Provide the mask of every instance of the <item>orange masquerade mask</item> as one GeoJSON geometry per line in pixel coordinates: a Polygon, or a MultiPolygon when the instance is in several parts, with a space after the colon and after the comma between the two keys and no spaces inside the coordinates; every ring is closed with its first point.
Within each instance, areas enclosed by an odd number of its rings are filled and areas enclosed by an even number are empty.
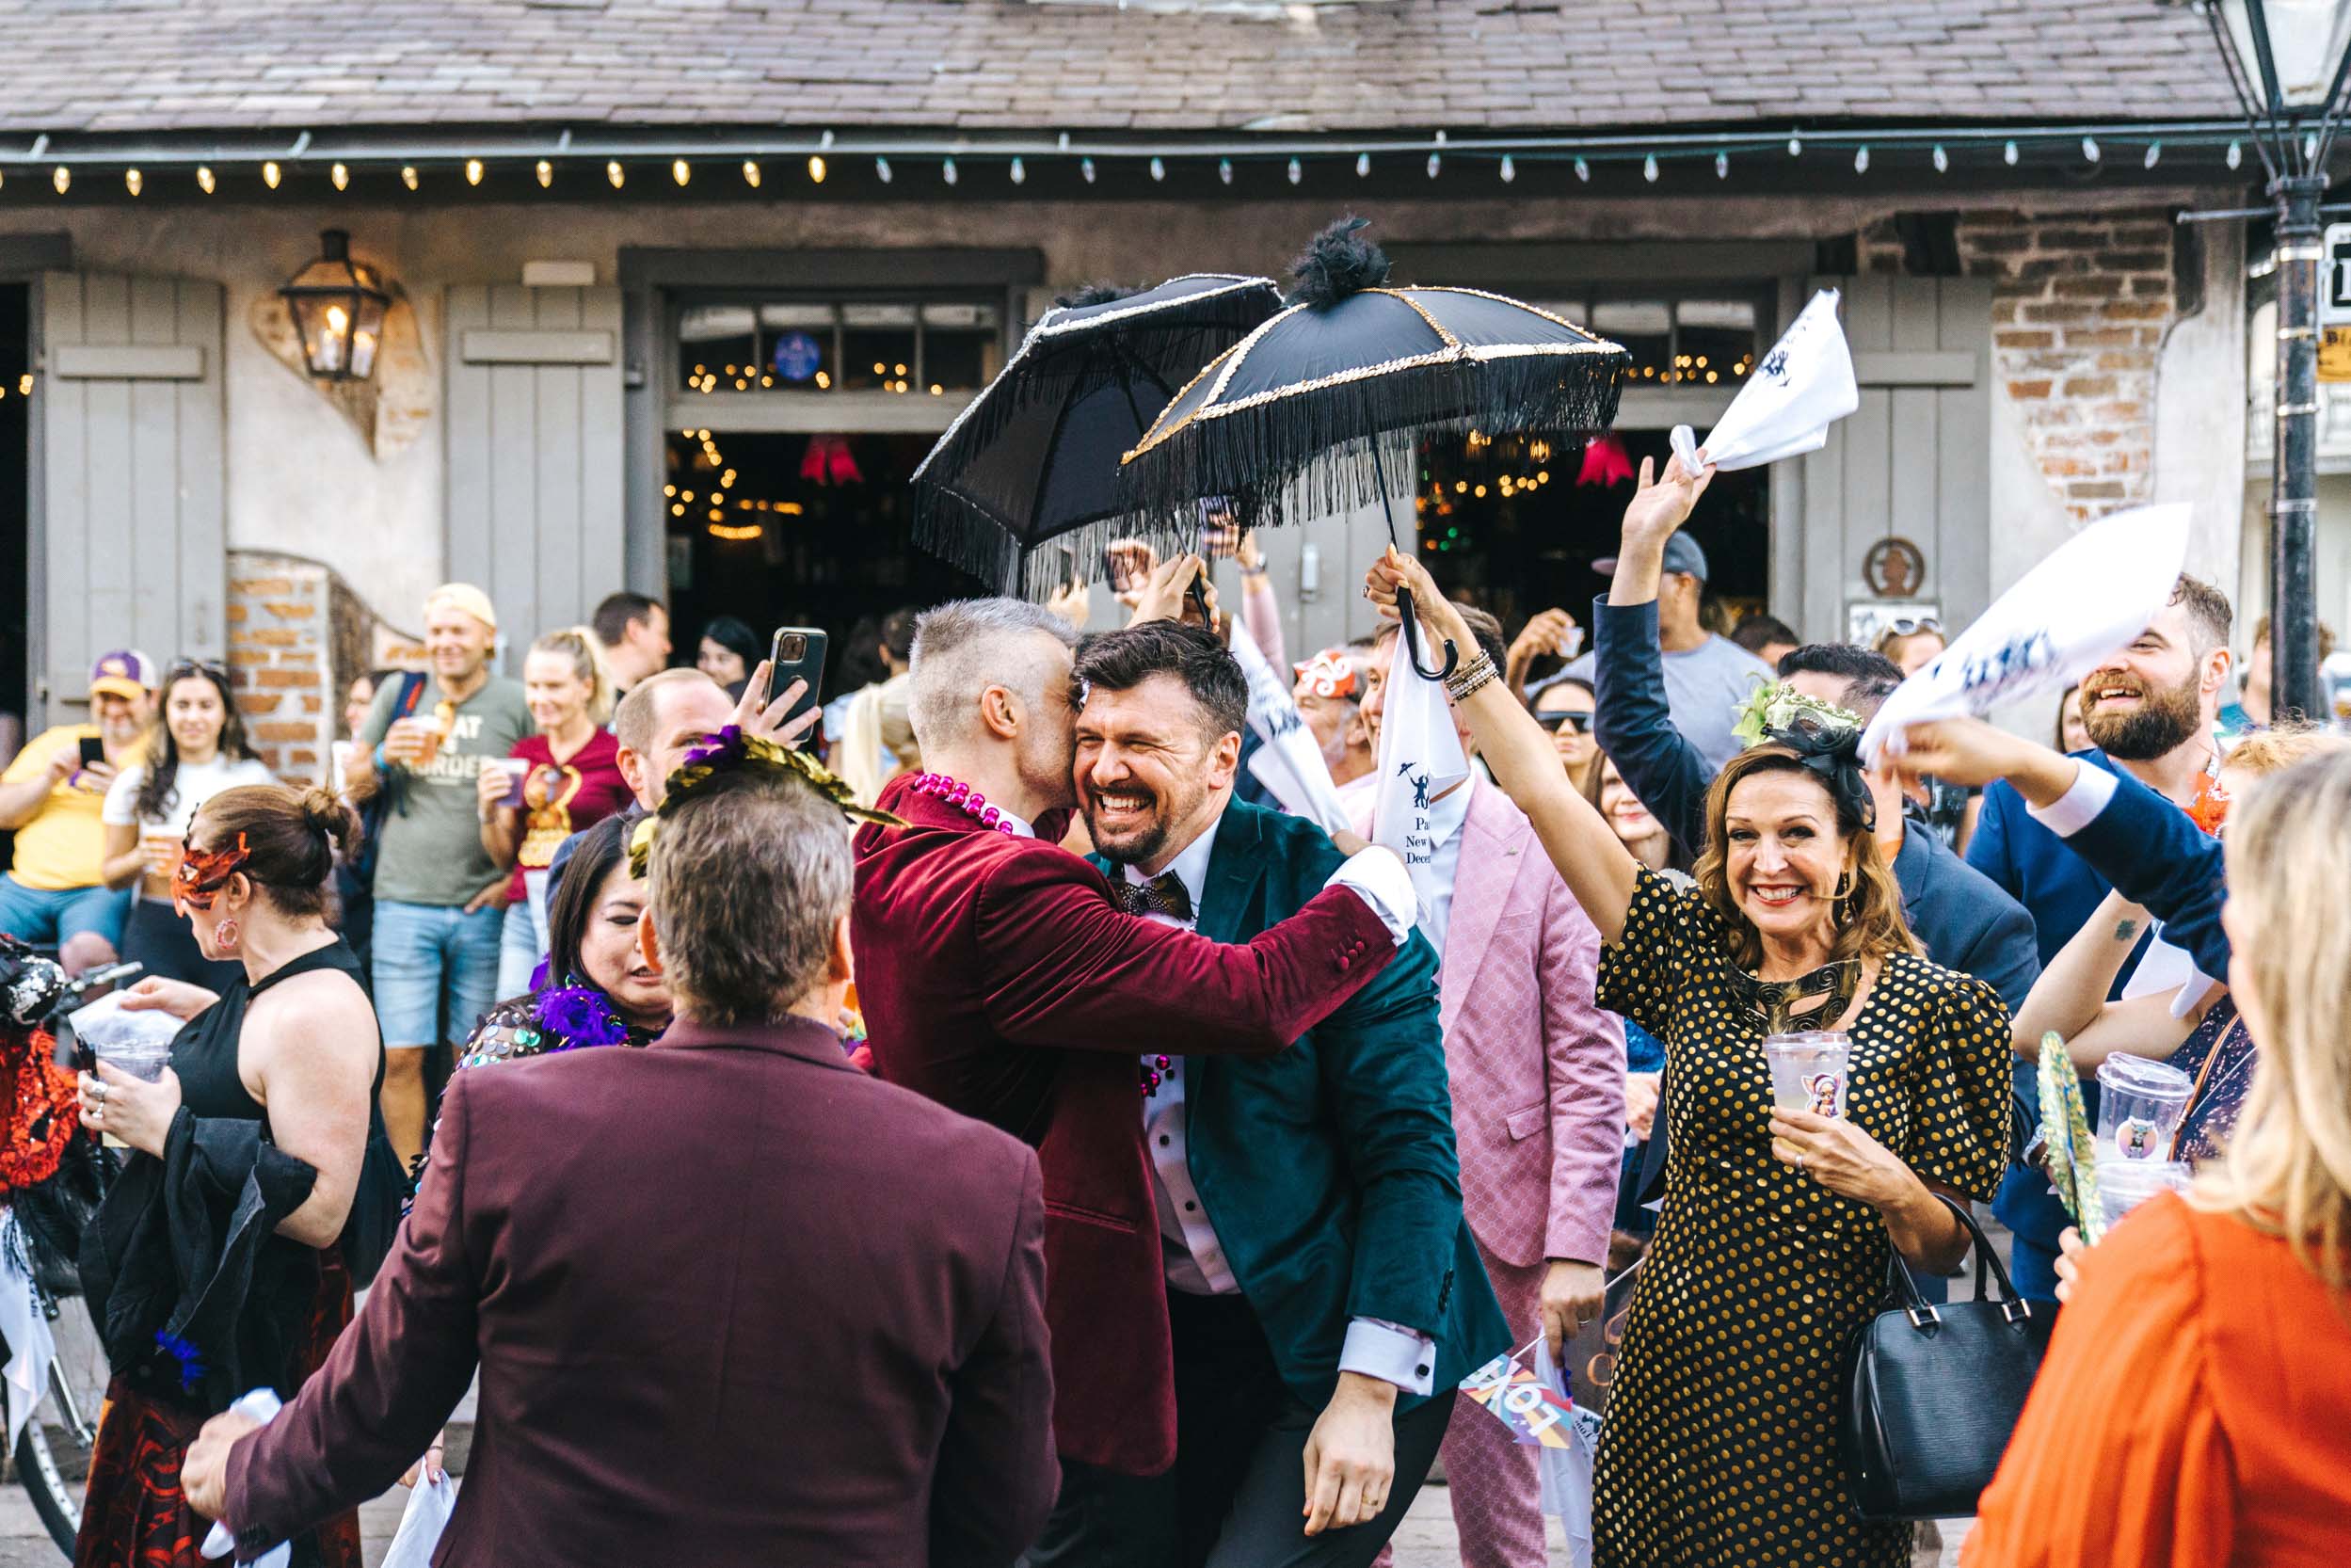
{"type": "Polygon", "coordinates": [[[175,873],[173,889],[175,901],[194,909],[210,909],[221,889],[250,856],[245,834],[240,831],[233,848],[225,847],[210,851],[196,850],[188,840],[184,840],[184,856],[175,873]]]}

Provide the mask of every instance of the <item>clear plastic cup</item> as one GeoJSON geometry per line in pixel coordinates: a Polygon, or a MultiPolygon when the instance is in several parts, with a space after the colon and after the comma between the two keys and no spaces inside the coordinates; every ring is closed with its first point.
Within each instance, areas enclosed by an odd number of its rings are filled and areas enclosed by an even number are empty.
{"type": "Polygon", "coordinates": [[[2097,1162],[2101,1208],[2105,1226],[2110,1230],[2126,1213],[2165,1191],[2185,1191],[2192,1181],[2192,1171],[2187,1162],[2157,1159],[2119,1159],[2108,1154],[2097,1162]]]}
{"type": "MultiPolygon", "coordinates": [[[[159,1080],[168,1064],[173,1040],[183,1026],[178,1018],[159,1010],[125,1010],[121,1005],[121,993],[112,993],[71,1014],[68,1020],[76,1040],[101,1061],[129,1075],[150,1082],[159,1080]]],[[[125,1146],[109,1132],[103,1141],[109,1147],[125,1146]]]]}
{"type": "Polygon", "coordinates": [[[2102,1155],[2127,1160],[2167,1160],[2194,1087],[2188,1074],[2159,1061],[2125,1054],[2108,1056],[2096,1072],[2102,1098],[2097,1142],[2102,1155]]]}
{"type": "Polygon", "coordinates": [[[500,803],[505,807],[520,809],[525,803],[525,788],[534,764],[527,760],[519,759],[490,759],[484,761],[484,769],[503,772],[506,779],[506,792],[500,803]]]}
{"type": "Polygon", "coordinates": [[[1767,1036],[1762,1047],[1771,1072],[1775,1109],[1809,1111],[1827,1117],[1842,1118],[1846,1110],[1850,1035],[1842,1031],[1807,1031],[1767,1036]]]}
{"type": "Polygon", "coordinates": [[[176,872],[183,855],[184,836],[169,829],[150,824],[141,828],[139,842],[147,862],[147,872],[150,876],[168,882],[176,872]]]}

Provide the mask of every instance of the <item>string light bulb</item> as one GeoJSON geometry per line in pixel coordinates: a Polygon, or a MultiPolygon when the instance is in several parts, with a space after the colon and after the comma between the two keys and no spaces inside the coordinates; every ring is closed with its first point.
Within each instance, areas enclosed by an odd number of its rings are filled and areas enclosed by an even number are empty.
{"type": "Polygon", "coordinates": [[[891,183],[893,174],[890,164],[886,157],[876,157],[875,162],[875,175],[879,182],[886,184],[891,183]]]}
{"type": "Polygon", "coordinates": [[[1500,179],[1506,184],[1514,182],[1515,176],[1514,159],[1507,152],[1502,159],[1498,170],[1500,179]]]}
{"type": "Polygon", "coordinates": [[[1799,136],[1791,135],[1787,141],[1786,146],[1787,154],[1791,157],[1799,157],[1803,147],[1799,136]]]}
{"type": "Polygon", "coordinates": [[[1427,178],[1434,179],[1438,176],[1441,167],[1441,154],[1432,151],[1429,155],[1425,168],[1427,178]]]}
{"type": "Polygon", "coordinates": [[[1726,179],[1729,171],[1729,162],[1727,152],[1719,151],[1715,160],[1715,170],[1718,180],[1726,179]]]}
{"type": "Polygon", "coordinates": [[[72,177],[70,169],[66,166],[58,165],[53,170],[53,185],[57,194],[62,195],[66,194],[70,188],[72,177]]]}
{"type": "Polygon", "coordinates": [[[952,156],[943,161],[941,172],[944,183],[951,186],[957,184],[959,174],[955,161],[952,156]]]}
{"type": "Polygon", "coordinates": [[[1220,158],[1219,163],[1219,175],[1221,183],[1228,186],[1233,183],[1233,167],[1229,158],[1220,158]]]}
{"type": "Polygon", "coordinates": [[[138,197],[143,187],[143,177],[139,168],[132,168],[125,170],[124,181],[127,193],[133,197],[138,197]]]}
{"type": "Polygon", "coordinates": [[[417,168],[412,165],[406,165],[400,169],[400,178],[406,188],[411,191],[417,190],[420,183],[417,168]]]}
{"type": "Polygon", "coordinates": [[[1854,169],[1857,174],[1865,173],[1869,168],[1870,154],[1868,146],[1864,144],[1857,149],[1854,160],[1854,169]]]}
{"type": "Polygon", "coordinates": [[[196,177],[200,189],[203,194],[210,195],[214,193],[216,187],[216,181],[213,170],[207,166],[200,166],[196,172],[196,177]]]}
{"type": "Polygon", "coordinates": [[[1163,182],[1165,177],[1165,167],[1162,158],[1155,156],[1149,161],[1149,177],[1156,183],[1163,182]]]}
{"type": "Polygon", "coordinates": [[[1090,185],[1096,182],[1096,168],[1091,157],[1080,158],[1080,170],[1083,181],[1090,185]]]}
{"type": "Polygon", "coordinates": [[[691,177],[691,168],[686,160],[680,158],[673,160],[672,170],[673,178],[676,184],[682,187],[689,184],[691,177]]]}
{"type": "Polygon", "coordinates": [[[330,181],[338,191],[346,190],[349,183],[349,171],[344,164],[338,162],[330,167],[330,181]]]}
{"type": "Polygon", "coordinates": [[[2242,160],[2241,149],[2238,141],[2232,139],[2228,145],[2225,156],[2226,166],[2232,170],[2239,168],[2242,160]]]}
{"type": "Polygon", "coordinates": [[[761,181],[761,172],[760,165],[756,161],[746,160],[742,164],[742,174],[747,185],[752,188],[759,188],[761,181]]]}
{"type": "Polygon", "coordinates": [[[1367,177],[1370,171],[1370,159],[1367,152],[1360,152],[1355,163],[1355,172],[1358,178],[1367,177]]]}
{"type": "Polygon", "coordinates": [[[2151,169],[2156,167],[2161,155],[2161,144],[2158,140],[2150,143],[2143,158],[2143,168],[2151,169]]]}
{"type": "Polygon", "coordinates": [[[624,185],[625,174],[622,164],[616,160],[607,162],[606,172],[608,182],[613,188],[619,189],[624,185]]]}
{"type": "Polygon", "coordinates": [[[551,162],[542,158],[536,163],[535,171],[537,182],[543,189],[552,187],[553,169],[551,162]]]}
{"type": "Polygon", "coordinates": [[[810,183],[820,184],[825,181],[827,169],[824,158],[820,154],[810,156],[808,161],[808,173],[810,183]]]}
{"type": "Polygon", "coordinates": [[[2101,155],[2101,149],[2094,137],[2085,136],[2081,140],[2081,152],[2086,161],[2093,163],[2100,161],[2101,155]]]}
{"type": "Polygon", "coordinates": [[[1016,185],[1024,184],[1026,176],[1024,160],[1016,155],[1012,160],[1008,171],[1011,182],[1016,185]]]}
{"type": "Polygon", "coordinates": [[[1655,183],[1659,179],[1659,166],[1653,152],[1645,157],[1643,168],[1643,177],[1646,182],[1655,183]]]}
{"type": "Polygon", "coordinates": [[[1287,161],[1286,173],[1288,183],[1295,186],[1301,184],[1303,176],[1303,168],[1299,159],[1293,157],[1287,161]]]}
{"type": "Polygon", "coordinates": [[[2004,144],[2003,158],[2007,166],[2015,167],[2019,161],[2019,151],[2017,143],[2011,139],[2004,144]]]}
{"type": "Polygon", "coordinates": [[[1574,169],[1575,176],[1580,183],[1589,183],[1591,179],[1591,171],[1589,164],[1585,158],[1578,156],[1574,161],[1574,169]]]}
{"type": "Polygon", "coordinates": [[[1946,151],[1941,144],[1936,144],[1932,151],[1932,164],[1939,174],[1948,171],[1948,156],[1946,151]]]}
{"type": "Polygon", "coordinates": [[[273,160],[264,162],[262,173],[265,186],[272,190],[278,189],[281,179],[281,171],[278,163],[273,160]]]}

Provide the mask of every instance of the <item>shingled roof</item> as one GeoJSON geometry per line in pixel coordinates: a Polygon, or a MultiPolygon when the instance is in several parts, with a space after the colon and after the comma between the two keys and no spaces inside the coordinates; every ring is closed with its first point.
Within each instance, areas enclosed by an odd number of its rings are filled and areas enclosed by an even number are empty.
{"type": "Polygon", "coordinates": [[[0,0],[1,132],[70,134],[435,125],[792,126],[1309,133],[1429,127],[1478,130],[1862,122],[2163,120],[2232,114],[2211,40],[2196,17],[2146,0],[0,0]]]}

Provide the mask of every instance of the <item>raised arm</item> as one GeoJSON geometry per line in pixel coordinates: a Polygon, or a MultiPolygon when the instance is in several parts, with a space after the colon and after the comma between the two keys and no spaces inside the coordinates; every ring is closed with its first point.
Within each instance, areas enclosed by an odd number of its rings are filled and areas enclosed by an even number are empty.
{"type": "Polygon", "coordinates": [[[2091,916],[2048,964],[2011,1020],[2015,1053],[2028,1060],[2038,1060],[2041,1035],[2053,1030],[2071,1043],[2101,1015],[2120,968],[2146,932],[2151,916],[2119,892],[2111,890],[2091,916]]]}
{"type": "MultiPolygon", "coordinates": [[[[1569,782],[1551,737],[1511,694],[1498,673],[1457,705],[1500,786],[1528,817],[1553,863],[1608,945],[1621,937],[1634,890],[1638,866],[1606,821],[1569,782]]],[[[1391,547],[1367,573],[1367,595],[1385,611],[1393,610],[1399,589],[1413,594],[1427,659],[1447,639],[1462,650],[1477,648],[1471,632],[1419,563],[1391,547]]]]}

